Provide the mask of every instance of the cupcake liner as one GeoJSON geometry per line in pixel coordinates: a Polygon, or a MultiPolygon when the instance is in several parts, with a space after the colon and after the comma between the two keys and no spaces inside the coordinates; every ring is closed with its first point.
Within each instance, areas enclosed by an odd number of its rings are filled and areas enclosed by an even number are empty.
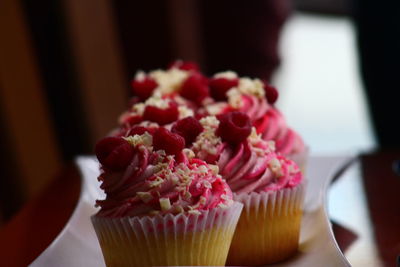
{"type": "Polygon", "coordinates": [[[224,265],[226,260],[229,248],[237,222],[238,222],[243,205],[236,201],[232,206],[225,208],[217,208],[195,214],[161,215],[138,217],[109,218],[101,217],[95,215],[91,217],[104,257],[107,266],[152,266],[175,265],[224,265]]]}
{"type": "Polygon", "coordinates": [[[234,195],[234,200],[243,203],[244,207],[233,238],[227,261],[227,265],[259,265],[277,262],[285,259],[296,253],[298,246],[303,203],[305,192],[305,183],[301,183],[295,187],[283,189],[273,192],[265,192],[234,195]]]}

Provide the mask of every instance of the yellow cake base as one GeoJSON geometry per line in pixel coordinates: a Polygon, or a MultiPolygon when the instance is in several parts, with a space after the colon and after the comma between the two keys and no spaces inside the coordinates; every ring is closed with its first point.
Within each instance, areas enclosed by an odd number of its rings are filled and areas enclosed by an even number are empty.
{"type": "Polygon", "coordinates": [[[170,235],[165,236],[161,234],[157,238],[153,236],[141,239],[134,238],[122,238],[116,233],[113,238],[116,242],[100,242],[104,257],[107,266],[149,266],[182,265],[194,266],[199,265],[207,265],[224,266],[226,261],[227,256],[234,229],[228,229],[206,230],[200,233],[190,233],[176,236],[170,235]]]}
{"type": "Polygon", "coordinates": [[[262,265],[274,263],[287,259],[296,253],[298,248],[299,237],[302,213],[302,199],[303,189],[297,191],[280,198],[276,197],[275,201],[264,202],[254,206],[249,206],[250,202],[246,203],[238,223],[232,242],[228,256],[227,265],[262,265]]]}
{"type": "Polygon", "coordinates": [[[175,215],[171,214],[139,217],[106,218],[92,215],[92,222],[98,238],[105,262],[108,267],[119,266],[169,266],[173,265],[200,266],[221,266],[225,265],[230,245],[243,205],[235,201],[229,208],[215,208],[211,210],[203,211],[199,214],[181,214],[175,215]]]}

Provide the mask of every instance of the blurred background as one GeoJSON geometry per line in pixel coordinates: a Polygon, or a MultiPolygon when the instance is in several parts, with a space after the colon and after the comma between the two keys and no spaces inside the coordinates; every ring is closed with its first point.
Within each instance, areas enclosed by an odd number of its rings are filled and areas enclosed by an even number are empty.
{"type": "MultiPolygon", "coordinates": [[[[0,224],[5,222],[27,201],[39,193],[76,155],[91,154],[94,143],[114,127],[118,116],[126,106],[130,94],[129,81],[138,69],[147,70],[165,67],[175,59],[196,61],[207,74],[229,69],[236,70],[239,74],[266,79],[278,87],[280,94],[278,105],[286,116],[289,124],[303,136],[313,155],[325,154],[356,153],[372,149],[382,144],[382,140],[375,141],[373,128],[380,129],[370,119],[371,98],[366,98],[362,77],[371,72],[376,73],[373,85],[378,81],[382,87],[393,85],[392,81],[382,82],[379,70],[387,70],[381,61],[390,58],[390,63],[397,64],[398,56],[384,52],[399,49],[398,40],[393,43],[387,41],[395,34],[384,24],[392,21],[390,6],[376,7],[369,1],[321,0],[210,1],[180,0],[163,1],[51,0],[38,1],[28,0],[1,0],[0,5],[0,141],[1,154],[0,167],[2,171],[0,183],[0,224]],[[385,55],[374,56],[377,49],[385,55]],[[372,55],[367,60],[364,55],[372,55]]],[[[396,75],[389,76],[398,79],[396,75]]]]}

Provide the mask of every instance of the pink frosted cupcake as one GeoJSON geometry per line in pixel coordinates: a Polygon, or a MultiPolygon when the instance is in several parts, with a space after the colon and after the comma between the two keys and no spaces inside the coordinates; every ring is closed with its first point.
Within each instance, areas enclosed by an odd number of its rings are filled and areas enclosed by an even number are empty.
{"type": "Polygon", "coordinates": [[[274,141],[264,141],[251,124],[249,117],[241,112],[231,112],[215,117],[206,117],[200,120],[204,129],[194,142],[192,148],[196,156],[210,162],[216,163],[222,176],[227,182],[234,193],[234,200],[244,203],[244,208],[234,235],[227,262],[228,265],[259,265],[272,263],[286,259],[296,253],[298,246],[302,208],[302,204],[305,192],[302,173],[296,163],[275,152],[274,141]]]}
{"type": "Polygon", "coordinates": [[[240,215],[242,204],[233,201],[231,191],[227,184],[217,173],[217,168],[193,157],[193,153],[184,149],[184,138],[163,128],[159,128],[151,135],[147,132],[126,137],[108,137],[100,141],[96,146],[96,153],[101,165],[101,174],[99,178],[102,182],[101,187],[106,192],[106,199],[98,201],[99,211],[92,219],[107,266],[199,265],[224,265],[236,224],[240,215]]]}
{"type": "Polygon", "coordinates": [[[265,141],[274,140],[276,151],[294,160],[303,169],[305,166],[307,154],[307,150],[301,137],[292,129],[287,126],[285,119],[281,113],[274,105],[278,97],[278,93],[276,89],[265,82],[258,79],[251,79],[246,77],[240,78],[232,70],[214,75],[209,81],[211,94],[217,102],[207,104],[200,112],[206,115],[218,115],[234,111],[240,111],[246,113],[249,117],[253,126],[265,141]]]}

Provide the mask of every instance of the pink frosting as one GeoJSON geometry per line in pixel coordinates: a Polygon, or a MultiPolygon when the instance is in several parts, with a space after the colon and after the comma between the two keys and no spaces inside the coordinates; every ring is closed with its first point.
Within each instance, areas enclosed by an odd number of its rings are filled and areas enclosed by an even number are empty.
{"type": "Polygon", "coordinates": [[[222,153],[218,161],[218,165],[222,176],[227,181],[233,192],[240,194],[244,193],[268,191],[275,191],[284,188],[291,188],[301,183],[303,177],[296,163],[279,154],[276,153],[270,149],[268,143],[260,139],[255,145],[249,141],[243,142],[235,148],[227,147],[222,153]]]}
{"type": "Polygon", "coordinates": [[[184,212],[193,213],[197,211],[232,205],[232,193],[227,183],[208,166],[204,161],[195,158],[189,159],[183,152],[177,157],[167,156],[161,151],[154,152],[144,145],[140,145],[135,148],[135,153],[129,165],[122,171],[116,172],[103,169],[99,179],[102,183],[101,188],[106,192],[106,200],[97,200],[97,205],[102,208],[97,215],[109,217],[139,216],[170,213],[174,214],[184,212]]]}

